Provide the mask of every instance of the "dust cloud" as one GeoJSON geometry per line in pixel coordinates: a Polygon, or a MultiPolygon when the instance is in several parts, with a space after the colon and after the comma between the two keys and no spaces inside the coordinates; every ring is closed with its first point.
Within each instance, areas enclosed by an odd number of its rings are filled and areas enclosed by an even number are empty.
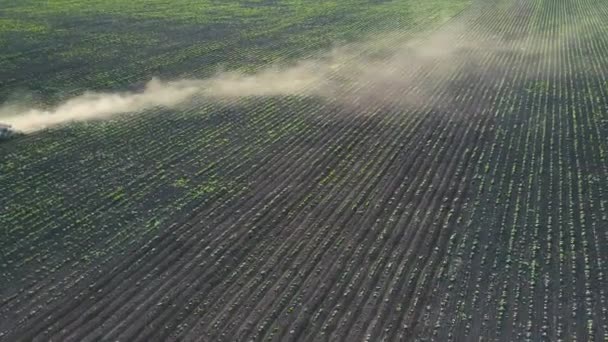
{"type": "MultiPolygon", "coordinates": [[[[168,108],[186,106],[194,101],[237,101],[241,98],[286,95],[304,95],[326,98],[332,101],[347,103],[354,101],[392,101],[393,96],[387,96],[387,92],[394,94],[414,82],[420,83],[420,88],[433,79],[443,78],[456,68],[454,61],[458,56],[472,50],[508,49],[504,43],[490,40],[484,42],[462,39],[470,34],[464,26],[452,25],[449,29],[441,30],[422,38],[406,38],[402,35],[383,34],[383,39],[376,39],[372,42],[351,44],[287,65],[272,65],[249,75],[237,72],[221,72],[210,78],[162,81],[154,77],[142,90],[110,93],[90,91],[66,100],[52,108],[40,108],[21,106],[0,105],[0,122],[11,125],[15,130],[28,133],[72,122],[107,119],[125,113],[141,113],[157,107],[168,108]],[[424,74],[424,78],[416,77],[414,71],[426,69],[433,71],[424,74]]],[[[424,101],[424,94],[417,93],[415,100],[399,95],[399,101],[424,101]]],[[[467,62],[474,64],[474,58],[467,62]]]]}
{"type": "Polygon", "coordinates": [[[243,97],[297,94],[307,93],[307,89],[311,89],[322,84],[326,71],[319,65],[309,62],[301,62],[296,65],[282,68],[274,66],[252,75],[247,75],[235,72],[225,72],[208,79],[185,79],[173,81],[162,81],[157,78],[150,80],[141,91],[106,93],[89,91],[69,99],[50,109],[28,108],[23,104],[7,104],[0,107],[0,122],[10,125],[17,131],[27,133],[70,122],[106,119],[120,114],[142,112],[156,107],[173,108],[186,104],[198,96],[210,100],[225,100],[243,97]]]}

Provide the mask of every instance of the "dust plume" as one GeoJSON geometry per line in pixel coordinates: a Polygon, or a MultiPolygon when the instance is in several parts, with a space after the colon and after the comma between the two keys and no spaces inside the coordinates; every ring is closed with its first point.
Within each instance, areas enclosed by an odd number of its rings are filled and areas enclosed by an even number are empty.
{"type": "MultiPolygon", "coordinates": [[[[223,72],[206,79],[186,79],[171,81],[164,81],[154,78],[140,91],[119,92],[88,92],[69,99],[51,108],[31,108],[0,106],[0,122],[12,125],[15,130],[27,133],[71,122],[105,119],[124,113],[139,113],[156,107],[169,108],[186,106],[194,101],[232,101],[251,96],[302,95],[316,96],[338,102],[349,103],[356,101],[394,101],[395,95],[414,82],[422,89],[433,79],[438,79],[455,70],[454,59],[470,50],[497,51],[509,52],[509,46],[495,40],[481,41],[462,39],[470,34],[466,27],[455,24],[449,28],[419,39],[408,39],[398,34],[393,35],[387,34],[373,42],[352,44],[288,65],[273,65],[252,74],[245,74],[237,72],[223,72]],[[432,70],[421,77],[415,77],[414,70],[432,70]]],[[[399,101],[424,101],[424,95],[418,94],[410,100],[405,96],[398,96],[399,101]]],[[[474,58],[470,58],[468,64],[475,64],[474,58]]]]}
{"type": "Polygon", "coordinates": [[[143,90],[138,92],[120,92],[114,93],[90,92],[71,98],[51,109],[40,109],[36,108],[24,109],[22,105],[7,105],[0,108],[0,121],[7,123],[17,130],[26,133],[35,131],[69,122],[104,119],[125,113],[140,112],[156,107],[173,108],[187,103],[195,97],[203,97],[217,100],[251,96],[265,96],[301,93],[314,84],[320,84],[322,73],[317,72],[311,63],[302,63],[286,69],[271,68],[254,75],[244,75],[234,72],[222,73],[213,78],[200,80],[192,80],[188,79],[164,82],[158,79],[154,78],[146,84],[143,90]]]}

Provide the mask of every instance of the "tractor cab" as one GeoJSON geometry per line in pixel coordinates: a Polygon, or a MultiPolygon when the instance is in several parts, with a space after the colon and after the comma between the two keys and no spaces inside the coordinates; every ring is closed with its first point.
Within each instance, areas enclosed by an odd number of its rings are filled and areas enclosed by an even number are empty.
{"type": "Polygon", "coordinates": [[[6,139],[7,139],[15,135],[15,132],[10,125],[0,123],[0,141],[6,139]]]}

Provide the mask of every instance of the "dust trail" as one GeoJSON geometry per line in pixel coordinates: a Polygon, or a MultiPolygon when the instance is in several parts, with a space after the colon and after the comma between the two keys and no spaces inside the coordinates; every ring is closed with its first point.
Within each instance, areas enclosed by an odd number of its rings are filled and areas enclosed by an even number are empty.
{"type": "MultiPolygon", "coordinates": [[[[209,101],[236,100],[245,97],[301,94],[329,98],[333,101],[348,103],[354,95],[357,99],[391,101],[384,93],[388,90],[394,92],[412,82],[425,82],[425,80],[404,77],[404,70],[419,68],[433,64],[435,72],[428,77],[441,78],[453,71],[452,61],[465,51],[472,49],[490,50],[499,53],[511,53],[509,46],[516,46],[497,39],[480,42],[461,38],[469,33],[465,26],[451,25],[449,29],[436,32],[422,39],[405,41],[401,38],[389,38],[371,43],[352,44],[309,59],[285,66],[271,66],[253,74],[243,74],[236,72],[225,72],[206,79],[187,79],[172,81],[164,81],[154,78],[141,91],[112,93],[88,92],[65,101],[50,109],[0,106],[0,122],[12,125],[14,129],[27,133],[71,122],[105,119],[124,113],[139,113],[156,107],[173,108],[188,104],[195,100],[209,101]],[[357,94],[348,93],[353,88],[359,89],[357,94]],[[369,87],[360,87],[366,83],[369,87]]],[[[423,97],[416,101],[424,101],[423,97]]],[[[471,66],[476,62],[471,60],[471,66]]]]}
{"type": "Polygon", "coordinates": [[[233,72],[223,73],[209,79],[199,80],[182,80],[163,82],[156,78],[148,82],[143,90],[139,92],[126,92],[110,93],[88,92],[70,99],[50,109],[19,109],[19,106],[4,106],[0,111],[5,116],[0,116],[0,120],[12,126],[16,130],[27,133],[70,122],[94,120],[109,118],[119,114],[134,112],[140,112],[157,107],[173,108],[186,103],[196,97],[204,97],[212,99],[225,99],[249,96],[263,96],[302,93],[313,84],[320,84],[323,71],[315,70],[313,64],[301,63],[299,65],[285,69],[271,68],[254,75],[244,75],[233,72]]]}

